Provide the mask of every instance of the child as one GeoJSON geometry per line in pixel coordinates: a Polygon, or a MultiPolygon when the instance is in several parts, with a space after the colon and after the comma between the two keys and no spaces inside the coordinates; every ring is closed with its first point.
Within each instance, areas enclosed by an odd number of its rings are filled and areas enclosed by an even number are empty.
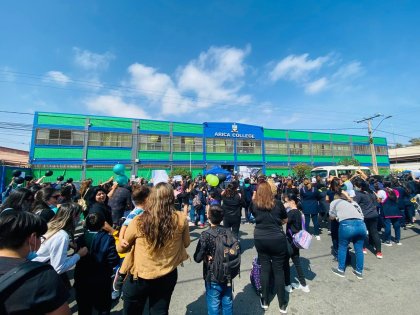
{"type": "MultiPolygon", "coordinates": [[[[129,224],[136,216],[140,215],[144,212],[143,208],[150,193],[150,187],[143,185],[134,189],[132,194],[132,198],[135,208],[131,211],[122,225],[118,238],[120,243],[124,247],[126,242],[124,239],[125,232],[129,224]]],[[[126,275],[132,264],[132,255],[130,251],[129,253],[121,255],[125,255],[125,256],[120,268],[118,268],[115,277],[113,285],[114,292],[117,291],[117,292],[121,290],[126,275]]]]}
{"type": "Polygon", "coordinates": [[[76,241],[79,248],[86,246],[89,250],[89,254],[81,258],[75,267],[74,280],[75,280],[74,287],[76,291],[76,299],[78,306],[78,314],[82,315],[87,314],[91,314],[93,309],[97,310],[101,313],[109,314],[112,302],[111,297],[112,279],[111,279],[113,268],[119,263],[119,257],[116,250],[114,238],[102,229],[105,224],[105,219],[101,213],[92,213],[87,216],[85,223],[88,230],[76,241]]]}
{"type": "Polygon", "coordinates": [[[285,196],[285,205],[287,212],[288,218],[286,231],[286,235],[290,244],[291,244],[293,251],[291,258],[295,266],[297,272],[299,283],[290,283],[290,265],[285,271],[285,277],[286,291],[290,293],[294,289],[301,289],[302,291],[307,293],[310,292],[309,286],[306,283],[304,273],[301,266],[300,259],[300,253],[299,249],[293,243],[293,235],[297,233],[302,230],[302,214],[298,207],[299,202],[296,194],[290,193],[285,196]]]}
{"type": "MultiPolygon", "coordinates": [[[[212,262],[216,252],[216,238],[206,231],[201,234],[194,256],[194,260],[198,263],[204,260],[203,267],[203,277],[205,281],[207,306],[209,315],[219,314],[220,303],[222,307],[223,315],[231,315],[233,312],[233,308],[232,287],[230,282],[220,282],[216,280],[214,274],[210,271],[212,262]]],[[[210,225],[210,229],[217,233],[218,235],[227,233],[226,229],[220,226],[223,219],[223,209],[218,205],[213,205],[208,210],[208,218],[210,225]]]]}

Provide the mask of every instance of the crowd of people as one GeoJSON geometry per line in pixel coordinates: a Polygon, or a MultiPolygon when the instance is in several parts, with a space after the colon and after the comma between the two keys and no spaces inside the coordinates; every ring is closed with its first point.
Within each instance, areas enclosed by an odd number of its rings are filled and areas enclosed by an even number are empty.
{"type": "Polygon", "coordinates": [[[356,173],[327,178],[301,178],[261,175],[250,178],[235,176],[214,187],[208,184],[204,176],[154,183],[139,179],[122,186],[111,179],[97,186],[89,179],[82,181],[78,190],[72,180],[44,183],[40,180],[32,180],[24,186],[11,183],[4,194],[0,211],[0,290],[2,302],[2,314],[28,313],[33,314],[71,314],[68,302],[70,291],[74,289],[79,315],[92,314],[93,309],[102,314],[110,314],[113,298],[123,297],[123,314],[141,314],[148,301],[149,314],[168,314],[172,294],[178,279],[177,267],[189,258],[186,249],[190,244],[190,229],[203,229],[193,257],[197,263],[203,262],[203,274],[208,314],[233,314],[232,284],[240,268],[241,224],[254,224],[254,243],[261,271],[260,306],[267,311],[272,293],[277,296],[281,313],[288,313],[288,297],[286,293],[295,290],[310,292],[300,261],[300,248],[294,237],[303,230],[313,235],[315,241],[331,241],[332,255],[338,265],[331,272],[345,278],[351,249],[355,253],[356,263],[352,272],[359,280],[364,278],[364,255],[370,251],[379,259],[385,258],[380,246],[401,245],[401,228],[413,228],[420,185],[419,180],[408,177],[403,180],[393,177],[366,176],[361,170],[356,173]],[[295,283],[290,280],[290,261],[295,266],[299,282],[295,283]],[[68,271],[74,267],[74,284],[69,277],[68,271]]]}

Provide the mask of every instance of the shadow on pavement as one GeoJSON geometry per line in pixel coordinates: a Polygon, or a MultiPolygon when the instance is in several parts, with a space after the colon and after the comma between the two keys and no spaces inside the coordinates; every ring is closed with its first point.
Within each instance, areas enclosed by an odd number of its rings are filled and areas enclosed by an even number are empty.
{"type": "Polygon", "coordinates": [[[186,310],[185,314],[187,315],[194,314],[207,314],[207,306],[206,302],[205,291],[197,300],[191,303],[186,306],[186,310]]]}
{"type": "Polygon", "coordinates": [[[258,315],[260,314],[264,314],[264,311],[261,309],[260,304],[259,297],[251,284],[249,283],[244,287],[243,291],[234,296],[233,307],[234,314],[254,314],[258,315]]]}

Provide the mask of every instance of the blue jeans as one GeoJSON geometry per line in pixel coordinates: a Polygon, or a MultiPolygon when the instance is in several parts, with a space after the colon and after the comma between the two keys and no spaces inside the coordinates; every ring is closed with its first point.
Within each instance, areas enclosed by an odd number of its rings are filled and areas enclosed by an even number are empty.
{"type": "Polygon", "coordinates": [[[386,242],[391,241],[391,223],[393,227],[395,232],[395,241],[397,244],[400,240],[400,218],[386,218],[384,219],[385,229],[385,240],[386,242]]]}
{"type": "Polygon", "coordinates": [[[208,315],[219,315],[220,306],[221,306],[223,315],[233,315],[233,306],[232,287],[225,284],[221,284],[213,282],[205,282],[206,290],[206,296],[208,312],[208,315]]]}
{"type": "Polygon", "coordinates": [[[319,236],[319,229],[318,214],[305,214],[305,230],[308,231],[311,217],[314,227],[314,232],[313,234],[317,236],[318,234],[319,236]]]}
{"type": "Polygon", "coordinates": [[[338,260],[338,269],[344,272],[346,264],[347,249],[350,242],[353,242],[356,256],[356,271],[362,274],[363,270],[364,260],[363,247],[365,238],[367,234],[366,230],[366,226],[363,220],[353,219],[341,221],[339,227],[339,237],[338,260]]]}

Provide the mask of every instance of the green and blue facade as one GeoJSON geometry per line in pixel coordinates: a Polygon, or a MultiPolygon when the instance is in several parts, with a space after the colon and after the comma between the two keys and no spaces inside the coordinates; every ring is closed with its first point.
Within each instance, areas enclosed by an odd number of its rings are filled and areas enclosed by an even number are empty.
{"type": "MultiPolygon", "coordinates": [[[[214,165],[221,165],[230,169],[237,169],[241,166],[261,167],[268,174],[274,173],[289,175],[294,164],[305,163],[316,166],[325,165],[334,165],[345,157],[355,158],[364,166],[372,166],[368,137],[364,136],[276,129],[270,129],[257,126],[235,123],[217,123],[207,122],[198,124],[177,122],[67,114],[36,112],[30,152],[30,163],[36,177],[42,176],[46,169],[52,169],[57,176],[65,172],[65,177],[80,180],[84,178],[92,178],[97,182],[106,181],[112,174],[112,167],[117,163],[126,164],[127,175],[136,175],[140,177],[150,177],[152,170],[182,168],[191,169],[193,176],[214,165]]],[[[374,141],[379,168],[384,172],[389,169],[389,162],[386,138],[376,137],[374,141]]]]}

